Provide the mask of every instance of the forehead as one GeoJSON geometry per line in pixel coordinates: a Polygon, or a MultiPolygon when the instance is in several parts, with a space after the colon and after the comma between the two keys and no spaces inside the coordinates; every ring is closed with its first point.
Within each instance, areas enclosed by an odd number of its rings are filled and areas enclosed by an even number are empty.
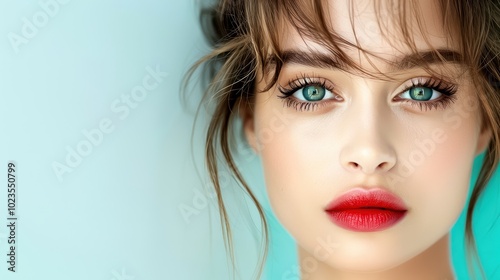
{"type": "MultiPolygon", "coordinates": [[[[323,9],[326,16],[325,21],[336,36],[339,48],[353,58],[358,57],[360,63],[364,65],[360,49],[366,50],[380,58],[387,59],[417,50],[450,49],[459,49],[452,39],[457,37],[444,26],[443,13],[439,1],[431,0],[408,1],[388,0],[384,1],[364,0],[336,0],[323,2],[323,9]]],[[[328,52],[326,46],[315,35],[315,31],[311,30],[308,35],[301,34],[291,23],[287,23],[283,34],[280,39],[280,48],[285,51],[290,49],[305,51],[312,50],[323,53],[328,52]]],[[[309,12],[305,12],[305,16],[320,16],[309,12]]],[[[303,9],[307,9],[305,4],[303,9]]]]}

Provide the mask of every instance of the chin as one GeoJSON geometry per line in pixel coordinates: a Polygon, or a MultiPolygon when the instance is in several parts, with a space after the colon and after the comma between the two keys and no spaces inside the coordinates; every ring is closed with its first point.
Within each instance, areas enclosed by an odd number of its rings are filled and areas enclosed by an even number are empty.
{"type": "MultiPolygon", "coordinates": [[[[415,256],[409,255],[401,255],[401,250],[395,249],[391,250],[393,254],[376,254],[375,252],[381,252],[381,250],[369,252],[360,255],[356,254],[340,254],[334,259],[329,260],[328,265],[337,270],[344,271],[366,273],[382,272],[394,268],[403,264],[415,256]],[[393,253],[399,253],[396,255],[393,253]]],[[[391,253],[387,251],[386,253],[391,253]]]]}

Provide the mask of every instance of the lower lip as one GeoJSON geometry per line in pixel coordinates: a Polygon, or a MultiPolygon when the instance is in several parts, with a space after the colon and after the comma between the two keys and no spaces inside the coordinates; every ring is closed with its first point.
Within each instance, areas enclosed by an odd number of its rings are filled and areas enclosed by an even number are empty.
{"type": "Polygon", "coordinates": [[[388,209],[372,208],[355,208],[353,209],[347,209],[336,211],[328,211],[327,213],[334,223],[341,227],[352,231],[367,232],[380,231],[388,228],[394,225],[403,219],[407,211],[400,211],[388,209]]]}

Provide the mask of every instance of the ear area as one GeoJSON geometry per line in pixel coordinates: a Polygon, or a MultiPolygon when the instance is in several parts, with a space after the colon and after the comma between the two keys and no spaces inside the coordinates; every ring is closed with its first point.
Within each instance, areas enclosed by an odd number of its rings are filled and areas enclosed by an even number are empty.
{"type": "Polygon", "coordinates": [[[240,117],[242,121],[242,126],[245,137],[249,145],[256,154],[258,154],[258,149],[254,120],[254,114],[252,106],[246,101],[241,101],[238,108],[238,112],[240,117]]]}

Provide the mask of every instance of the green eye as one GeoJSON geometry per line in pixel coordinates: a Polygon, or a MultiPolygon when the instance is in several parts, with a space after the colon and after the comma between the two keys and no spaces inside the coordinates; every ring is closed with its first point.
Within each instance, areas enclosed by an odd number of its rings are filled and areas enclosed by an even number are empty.
{"type": "Polygon", "coordinates": [[[409,89],[409,93],[410,97],[414,100],[421,101],[427,101],[431,99],[433,92],[434,91],[430,88],[426,87],[416,87],[409,89]]]}
{"type": "Polygon", "coordinates": [[[307,85],[309,86],[305,86],[302,90],[302,94],[307,101],[319,101],[323,99],[326,91],[324,87],[316,85],[307,85]]]}

